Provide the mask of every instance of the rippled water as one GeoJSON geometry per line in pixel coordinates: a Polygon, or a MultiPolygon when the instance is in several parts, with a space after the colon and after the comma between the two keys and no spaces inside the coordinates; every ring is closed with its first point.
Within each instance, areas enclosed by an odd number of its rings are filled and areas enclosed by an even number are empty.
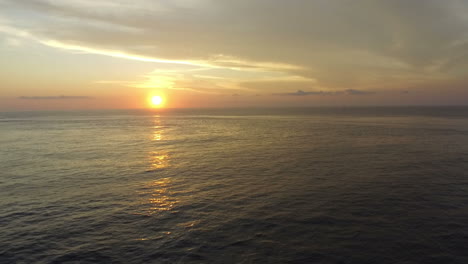
{"type": "Polygon", "coordinates": [[[305,109],[137,111],[0,113],[0,263],[468,263],[468,108],[360,108],[324,109],[305,109]]]}

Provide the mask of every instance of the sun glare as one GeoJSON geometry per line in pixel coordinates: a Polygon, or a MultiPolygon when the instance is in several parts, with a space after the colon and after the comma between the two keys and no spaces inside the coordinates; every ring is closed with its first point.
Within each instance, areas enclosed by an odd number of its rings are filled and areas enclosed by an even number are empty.
{"type": "Polygon", "coordinates": [[[161,96],[152,96],[151,99],[151,105],[154,107],[161,107],[163,105],[164,101],[163,97],[161,96]]]}

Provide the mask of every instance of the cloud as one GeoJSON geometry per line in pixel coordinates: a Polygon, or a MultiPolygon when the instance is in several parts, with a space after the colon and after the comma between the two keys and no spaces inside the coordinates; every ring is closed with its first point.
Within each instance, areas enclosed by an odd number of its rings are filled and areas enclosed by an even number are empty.
{"type": "Polygon", "coordinates": [[[137,0],[130,2],[122,0],[71,0],[67,1],[49,0],[4,0],[0,6],[5,11],[2,15],[12,23],[3,26],[5,34],[33,39],[51,47],[72,52],[82,52],[149,62],[194,65],[203,67],[272,73],[277,72],[317,81],[314,86],[326,92],[338,90],[352,95],[363,94],[358,90],[386,86],[402,87],[409,86],[408,81],[420,83],[421,87],[436,80],[462,79],[468,67],[465,59],[468,55],[468,1],[455,0],[425,0],[423,4],[419,1],[395,0],[364,0],[356,1],[322,0],[313,1],[299,0],[293,2],[276,0],[219,0],[161,1],[137,0]]]}
{"type": "Polygon", "coordinates": [[[63,96],[22,96],[18,97],[18,99],[33,100],[77,100],[92,99],[92,97],[86,96],[65,96],[61,95],[63,96]]]}
{"type": "Polygon", "coordinates": [[[18,47],[22,45],[23,45],[22,41],[16,38],[8,38],[5,40],[5,44],[8,46],[14,47],[18,47]]]}
{"type": "Polygon", "coordinates": [[[343,91],[347,94],[354,95],[364,95],[373,94],[374,92],[365,91],[354,89],[347,89],[343,91]]]}
{"type": "Polygon", "coordinates": [[[300,96],[315,95],[319,95],[330,94],[329,92],[325,93],[322,91],[308,91],[308,92],[301,90],[297,90],[296,92],[290,93],[275,93],[272,95],[289,96],[300,96]]]}
{"type": "Polygon", "coordinates": [[[181,72],[169,70],[155,70],[140,77],[139,80],[121,81],[103,80],[95,82],[98,84],[115,86],[116,85],[141,89],[160,90],[175,90],[208,94],[238,93],[248,91],[248,89],[240,86],[230,78],[220,76],[226,75],[226,72],[223,73],[217,72],[218,76],[213,76],[208,69],[204,69],[204,74],[200,74],[201,69],[192,69],[181,72]]]}
{"type": "Polygon", "coordinates": [[[353,89],[345,89],[347,90],[337,91],[309,91],[297,90],[296,92],[288,93],[275,93],[272,95],[285,96],[300,96],[319,95],[341,95],[345,94],[352,95],[364,95],[373,94],[374,92],[365,91],[353,89]]]}

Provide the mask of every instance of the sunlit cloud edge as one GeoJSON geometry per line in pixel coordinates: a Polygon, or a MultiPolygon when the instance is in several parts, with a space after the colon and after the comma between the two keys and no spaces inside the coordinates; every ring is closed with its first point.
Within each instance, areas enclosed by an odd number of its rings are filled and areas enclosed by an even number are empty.
{"type": "Polygon", "coordinates": [[[0,32],[1,32],[18,37],[30,39],[49,47],[81,53],[101,55],[117,58],[147,62],[186,65],[208,68],[227,69],[239,71],[278,72],[284,72],[303,69],[301,66],[271,62],[257,62],[239,59],[233,56],[218,54],[210,57],[205,60],[172,60],[152,57],[132,54],[119,50],[113,50],[96,48],[65,43],[61,41],[50,39],[45,39],[34,35],[27,31],[10,26],[4,24],[0,24],[0,32]]]}

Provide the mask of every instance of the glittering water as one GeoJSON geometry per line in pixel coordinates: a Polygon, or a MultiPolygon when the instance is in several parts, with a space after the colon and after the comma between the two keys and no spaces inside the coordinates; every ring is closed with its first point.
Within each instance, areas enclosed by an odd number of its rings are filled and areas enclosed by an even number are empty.
{"type": "Polygon", "coordinates": [[[0,113],[0,263],[468,263],[468,108],[378,108],[233,110],[135,111],[0,113]]]}

